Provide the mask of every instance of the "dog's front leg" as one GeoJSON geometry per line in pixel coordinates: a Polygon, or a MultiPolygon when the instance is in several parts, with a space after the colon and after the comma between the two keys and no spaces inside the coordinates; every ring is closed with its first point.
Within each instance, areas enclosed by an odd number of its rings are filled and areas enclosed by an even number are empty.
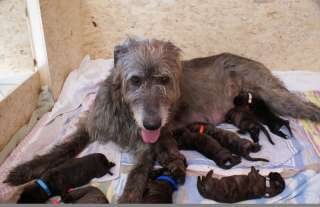
{"type": "Polygon", "coordinates": [[[154,161],[154,152],[149,148],[142,152],[137,155],[137,159],[138,161],[134,168],[131,171],[128,176],[128,177],[123,193],[118,201],[118,203],[139,203],[142,199],[143,193],[145,189],[145,185],[146,185],[149,174],[153,167],[154,161]]]}
{"type": "Polygon", "coordinates": [[[180,153],[178,147],[176,140],[172,137],[172,135],[167,134],[167,136],[162,136],[160,140],[154,145],[154,151],[156,156],[156,160],[164,167],[170,170],[171,172],[180,184],[183,184],[185,180],[186,170],[187,165],[186,161],[185,156],[180,153]]]}

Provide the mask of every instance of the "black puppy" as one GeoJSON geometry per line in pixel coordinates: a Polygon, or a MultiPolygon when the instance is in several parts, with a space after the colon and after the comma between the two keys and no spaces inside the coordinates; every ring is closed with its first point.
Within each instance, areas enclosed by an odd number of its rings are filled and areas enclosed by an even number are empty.
{"type": "Polygon", "coordinates": [[[256,144],[259,140],[260,131],[261,131],[265,134],[268,139],[270,143],[274,145],[274,143],[272,140],[270,135],[266,129],[259,121],[256,117],[254,113],[250,110],[249,106],[245,105],[236,105],[235,107],[228,111],[228,112],[225,117],[226,122],[229,123],[233,124],[237,127],[239,128],[239,129],[238,133],[242,134],[249,133],[252,139],[256,144]]]}
{"type": "Polygon", "coordinates": [[[170,172],[170,171],[165,168],[159,168],[161,169],[154,170],[150,173],[149,177],[143,196],[142,202],[145,203],[172,203],[172,195],[174,191],[178,189],[177,181],[177,177],[170,172]]]}
{"type": "Polygon", "coordinates": [[[234,100],[234,104],[237,106],[241,106],[248,105],[250,109],[255,115],[260,122],[268,126],[268,127],[272,133],[277,135],[287,140],[288,136],[289,135],[287,135],[281,131],[281,128],[285,127],[289,130],[290,136],[293,136],[290,125],[288,120],[285,120],[281,118],[274,113],[272,111],[267,105],[263,99],[252,93],[248,92],[241,92],[234,100]]]}
{"type": "Polygon", "coordinates": [[[258,173],[259,171],[252,167],[251,172],[247,175],[237,175],[225,177],[218,179],[212,177],[213,171],[209,171],[207,175],[202,177],[198,177],[197,187],[200,194],[205,198],[214,200],[218,202],[231,203],[237,202],[250,199],[254,199],[264,197],[272,197],[277,195],[283,191],[285,187],[285,182],[281,175],[278,173],[271,172],[266,178],[258,173]]]}
{"type": "Polygon", "coordinates": [[[98,188],[92,186],[89,186],[85,187],[77,189],[70,191],[62,196],[62,201],[65,203],[81,203],[85,204],[98,203],[109,203],[106,197],[98,188]]]}
{"type": "Polygon", "coordinates": [[[110,170],[115,164],[108,161],[104,155],[99,153],[95,153],[84,157],[72,159],[54,168],[49,170],[43,174],[43,176],[30,185],[27,186],[23,191],[17,203],[43,203],[47,201],[51,196],[60,195],[62,196],[67,193],[68,189],[72,188],[79,187],[88,183],[91,179],[104,176],[107,173],[112,174],[110,170]]]}
{"type": "Polygon", "coordinates": [[[176,130],[173,134],[178,144],[179,149],[186,150],[195,150],[208,158],[212,160],[220,167],[224,169],[229,169],[241,162],[241,158],[237,155],[233,155],[228,149],[224,147],[216,140],[205,134],[196,133],[192,132],[186,127],[176,130]]]}
{"type": "Polygon", "coordinates": [[[214,125],[206,123],[194,123],[187,126],[187,127],[191,132],[198,133],[202,134],[200,133],[206,134],[215,139],[224,147],[231,151],[231,153],[244,157],[246,160],[253,161],[261,161],[268,162],[268,160],[263,158],[254,158],[250,156],[250,153],[252,153],[260,151],[261,147],[261,145],[257,144],[245,139],[240,138],[238,135],[215,127],[214,125]]]}

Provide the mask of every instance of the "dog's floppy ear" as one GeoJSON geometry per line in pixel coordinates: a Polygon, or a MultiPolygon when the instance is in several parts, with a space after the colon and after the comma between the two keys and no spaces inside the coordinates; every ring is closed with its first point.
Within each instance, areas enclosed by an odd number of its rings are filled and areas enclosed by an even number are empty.
{"type": "Polygon", "coordinates": [[[123,45],[119,45],[115,46],[114,51],[114,65],[116,65],[121,57],[128,52],[128,45],[126,44],[121,44],[123,45]]]}
{"type": "Polygon", "coordinates": [[[180,56],[180,54],[182,50],[174,44],[171,42],[169,41],[165,43],[164,48],[168,53],[169,51],[172,55],[179,56],[180,56]]]}

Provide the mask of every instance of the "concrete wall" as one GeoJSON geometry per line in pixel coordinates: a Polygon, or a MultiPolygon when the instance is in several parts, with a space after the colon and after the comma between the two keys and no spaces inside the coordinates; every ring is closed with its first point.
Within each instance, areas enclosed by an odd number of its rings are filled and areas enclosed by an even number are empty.
{"type": "Polygon", "coordinates": [[[7,97],[0,102],[0,151],[1,151],[18,129],[22,127],[29,119],[32,113],[35,108],[37,103],[40,90],[40,82],[38,73],[34,73],[33,75],[22,84],[7,97]]]}
{"type": "Polygon", "coordinates": [[[40,2],[41,14],[45,36],[49,68],[49,73],[51,81],[51,87],[55,100],[58,96],[59,95],[64,82],[69,72],[78,67],[83,56],[81,49],[82,45],[81,36],[80,0],[41,0],[40,2]]]}
{"type": "Polygon", "coordinates": [[[81,59],[87,54],[94,58],[111,58],[114,46],[130,35],[142,36],[170,40],[184,50],[184,59],[215,54],[223,52],[231,52],[261,61],[271,69],[284,70],[320,70],[320,0],[187,0],[61,0],[40,0],[41,12],[47,47],[51,84],[55,98],[57,98],[67,74],[79,65],[81,59]]]}
{"type": "Polygon", "coordinates": [[[187,0],[81,0],[81,7],[83,46],[83,52],[97,58],[108,58],[112,56],[113,46],[123,39],[128,35],[134,35],[152,37],[171,40],[184,50],[184,58],[189,58],[209,55],[222,52],[230,52],[246,56],[264,62],[270,69],[293,70],[299,69],[308,70],[320,70],[320,0],[187,0]]]}
{"type": "Polygon", "coordinates": [[[25,0],[0,0],[0,75],[8,70],[13,71],[21,72],[22,71],[29,70],[29,71],[33,70],[33,63],[31,51],[31,47],[28,34],[28,29],[27,25],[25,8],[26,8],[25,0]]]}

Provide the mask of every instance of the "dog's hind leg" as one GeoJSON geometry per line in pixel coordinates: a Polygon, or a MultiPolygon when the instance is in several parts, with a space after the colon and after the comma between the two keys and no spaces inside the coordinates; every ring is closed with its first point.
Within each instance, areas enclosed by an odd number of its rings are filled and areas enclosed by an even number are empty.
{"type": "Polygon", "coordinates": [[[32,180],[40,177],[46,170],[74,157],[82,151],[86,147],[89,142],[89,136],[85,129],[81,127],[77,129],[77,131],[69,137],[68,141],[55,146],[47,153],[43,155],[39,155],[31,160],[21,164],[12,169],[9,173],[4,183],[8,183],[11,185],[20,185],[32,180]]]}

